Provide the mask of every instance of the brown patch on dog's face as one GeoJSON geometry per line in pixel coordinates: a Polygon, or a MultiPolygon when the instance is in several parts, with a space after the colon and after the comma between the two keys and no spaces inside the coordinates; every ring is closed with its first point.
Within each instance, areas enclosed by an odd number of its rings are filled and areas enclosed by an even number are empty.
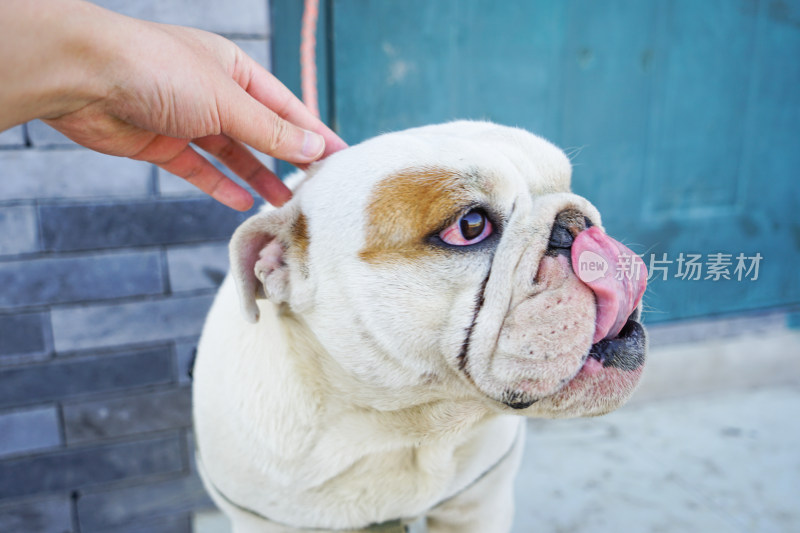
{"type": "Polygon", "coordinates": [[[307,221],[305,216],[301,212],[292,226],[291,231],[292,245],[289,249],[301,266],[302,271],[306,276],[307,273],[309,237],[308,232],[307,221]]]}
{"type": "Polygon", "coordinates": [[[427,253],[434,253],[432,248],[425,245],[425,238],[445,221],[452,217],[459,207],[468,204],[472,197],[462,176],[454,170],[438,167],[422,167],[407,169],[383,179],[374,188],[367,210],[367,223],[365,245],[359,253],[360,259],[373,264],[400,259],[406,260],[427,253]]]}

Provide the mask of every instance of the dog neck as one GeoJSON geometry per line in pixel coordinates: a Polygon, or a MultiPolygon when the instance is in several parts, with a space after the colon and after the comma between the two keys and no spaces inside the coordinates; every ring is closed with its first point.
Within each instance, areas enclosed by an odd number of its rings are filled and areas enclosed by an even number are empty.
{"type": "MultiPolygon", "coordinates": [[[[268,314],[262,307],[262,320],[274,320],[283,337],[288,358],[306,390],[305,394],[318,399],[317,406],[331,416],[359,417],[359,425],[366,424],[374,431],[415,444],[432,441],[442,437],[451,438],[499,414],[478,398],[465,396],[462,384],[450,378],[423,377],[418,384],[412,386],[388,387],[383,384],[374,384],[346,368],[324,347],[303,316],[294,313],[285,305],[276,306],[269,304],[273,312],[268,314]]],[[[365,344],[363,354],[349,354],[366,362],[375,358],[374,346],[365,344]]]]}

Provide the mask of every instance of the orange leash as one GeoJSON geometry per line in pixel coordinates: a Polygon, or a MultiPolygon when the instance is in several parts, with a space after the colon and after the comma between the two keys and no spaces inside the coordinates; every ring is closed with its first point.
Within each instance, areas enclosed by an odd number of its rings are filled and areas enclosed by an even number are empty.
{"type": "Polygon", "coordinates": [[[300,54],[302,99],[308,109],[318,118],[320,117],[318,102],[316,64],[315,56],[316,38],[316,28],[319,10],[319,0],[305,0],[302,20],[300,54]]]}

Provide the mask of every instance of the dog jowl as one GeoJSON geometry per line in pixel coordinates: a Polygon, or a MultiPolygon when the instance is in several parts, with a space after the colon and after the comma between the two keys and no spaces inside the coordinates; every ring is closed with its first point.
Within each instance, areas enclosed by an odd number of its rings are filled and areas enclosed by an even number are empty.
{"type": "Polygon", "coordinates": [[[636,387],[645,361],[646,336],[638,317],[647,272],[638,257],[603,231],[600,214],[588,200],[570,192],[571,163],[558,148],[527,131],[481,122],[455,122],[383,135],[338,153],[311,167],[294,188],[294,198],[281,208],[264,210],[241,225],[231,240],[231,270],[210,311],[199,346],[193,393],[199,468],[211,496],[231,518],[236,531],[365,530],[426,522],[429,531],[508,532],[513,514],[511,489],[523,446],[523,417],[572,417],[604,414],[622,405],[636,387]]]}

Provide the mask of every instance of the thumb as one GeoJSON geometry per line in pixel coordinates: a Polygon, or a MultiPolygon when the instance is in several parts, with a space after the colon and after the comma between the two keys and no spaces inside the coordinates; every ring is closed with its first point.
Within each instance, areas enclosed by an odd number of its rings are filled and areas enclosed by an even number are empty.
{"type": "Polygon", "coordinates": [[[325,150],[325,140],[321,135],[299,127],[283,119],[274,111],[268,108],[251,96],[242,88],[231,80],[217,105],[219,114],[222,133],[248,145],[259,151],[279,159],[296,163],[309,163],[321,157],[325,150]]]}

